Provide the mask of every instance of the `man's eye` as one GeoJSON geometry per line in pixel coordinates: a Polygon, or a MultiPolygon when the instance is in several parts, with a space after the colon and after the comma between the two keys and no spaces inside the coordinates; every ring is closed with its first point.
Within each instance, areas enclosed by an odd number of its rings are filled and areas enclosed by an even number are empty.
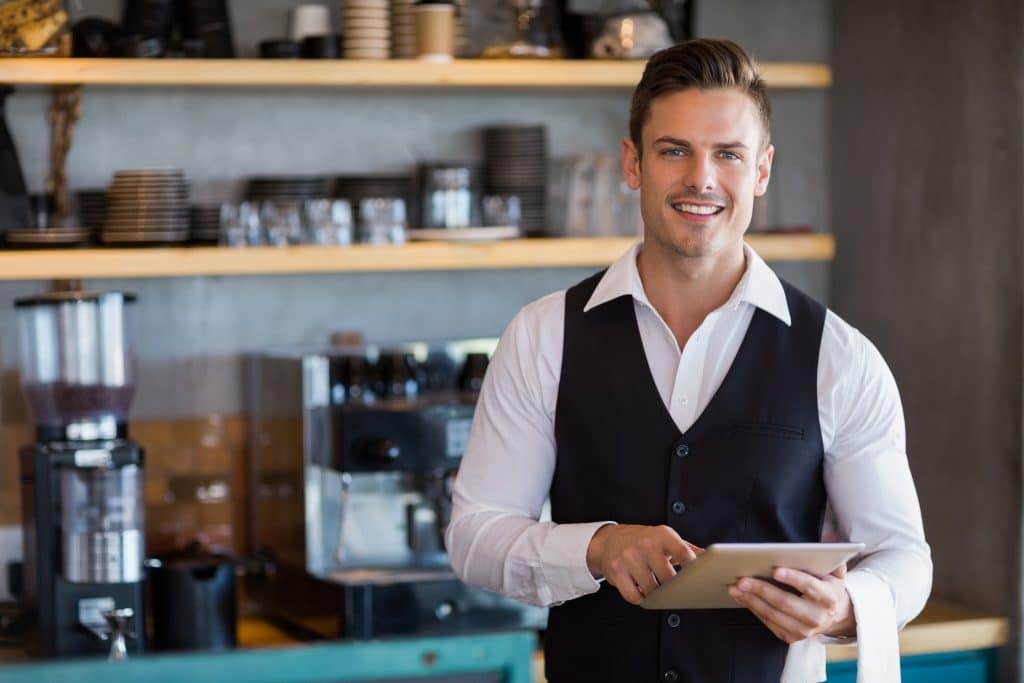
{"type": "Polygon", "coordinates": [[[724,150],[720,152],[720,156],[725,159],[734,160],[739,160],[740,156],[734,152],[724,150]]]}
{"type": "Polygon", "coordinates": [[[663,156],[676,157],[685,155],[685,150],[681,148],[670,148],[664,149],[661,153],[663,156]]]}

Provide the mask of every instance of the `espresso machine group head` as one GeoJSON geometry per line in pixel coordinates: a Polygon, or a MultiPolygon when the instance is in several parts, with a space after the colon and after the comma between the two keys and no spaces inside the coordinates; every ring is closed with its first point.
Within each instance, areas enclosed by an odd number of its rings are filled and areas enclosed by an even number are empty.
{"type": "Polygon", "coordinates": [[[21,382],[36,422],[36,441],[20,450],[22,513],[25,560],[24,602],[29,620],[27,643],[30,653],[46,657],[109,653],[114,658],[142,650],[144,627],[144,545],[143,450],[127,438],[126,416],[135,388],[132,312],[134,295],[71,290],[16,300],[21,382]]]}

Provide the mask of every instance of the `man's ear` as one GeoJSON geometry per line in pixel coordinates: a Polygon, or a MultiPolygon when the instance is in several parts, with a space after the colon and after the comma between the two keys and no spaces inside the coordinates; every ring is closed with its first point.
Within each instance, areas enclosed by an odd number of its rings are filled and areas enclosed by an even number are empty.
{"type": "Polygon", "coordinates": [[[755,186],[755,196],[762,196],[766,193],[770,178],[772,165],[774,154],[774,145],[768,144],[765,149],[758,158],[757,169],[757,178],[755,186]]]}
{"type": "Polygon", "coordinates": [[[625,137],[622,143],[622,165],[624,177],[629,187],[634,190],[639,189],[640,185],[640,155],[633,142],[629,137],[625,137]]]}

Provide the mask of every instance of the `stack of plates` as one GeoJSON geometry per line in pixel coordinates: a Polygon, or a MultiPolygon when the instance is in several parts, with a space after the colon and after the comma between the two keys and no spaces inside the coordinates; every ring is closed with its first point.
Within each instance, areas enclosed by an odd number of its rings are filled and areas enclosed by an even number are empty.
{"type": "Polygon", "coordinates": [[[183,171],[178,169],[117,170],[107,190],[107,211],[100,241],[109,244],[147,243],[152,244],[176,243],[187,241],[189,232],[188,201],[188,188],[183,171]]]}
{"type": "Polygon", "coordinates": [[[362,199],[385,199],[398,198],[404,200],[408,217],[413,215],[413,201],[414,187],[413,178],[409,176],[341,176],[335,178],[334,197],[348,200],[352,208],[354,222],[358,225],[359,217],[359,204],[362,199]]]}
{"type": "Polygon", "coordinates": [[[83,227],[88,229],[98,236],[101,232],[105,222],[107,203],[105,189],[90,189],[77,191],[75,195],[77,202],[79,219],[83,227]]]}
{"type": "Polygon", "coordinates": [[[344,44],[344,57],[358,59],[388,59],[391,51],[390,0],[344,0],[342,10],[342,32],[344,44]]]}
{"type": "Polygon", "coordinates": [[[319,176],[265,176],[249,178],[245,195],[247,200],[256,201],[288,202],[330,197],[330,178],[319,176]]]}
{"type": "Polygon", "coordinates": [[[220,239],[220,204],[204,204],[202,205],[193,205],[190,209],[190,242],[200,244],[217,244],[220,239]]]}
{"type": "Polygon", "coordinates": [[[455,0],[455,38],[454,53],[456,57],[471,57],[470,51],[471,45],[469,27],[468,4],[468,0],[455,0]]]}
{"type": "Polygon", "coordinates": [[[415,58],[417,54],[415,14],[415,0],[391,0],[391,56],[395,58],[415,58]]]}
{"type": "Polygon", "coordinates": [[[543,125],[533,126],[503,126],[484,129],[485,183],[487,195],[517,195],[520,199],[522,210],[521,227],[528,236],[541,235],[547,227],[545,214],[547,187],[547,168],[548,164],[546,130],[543,125]]]}

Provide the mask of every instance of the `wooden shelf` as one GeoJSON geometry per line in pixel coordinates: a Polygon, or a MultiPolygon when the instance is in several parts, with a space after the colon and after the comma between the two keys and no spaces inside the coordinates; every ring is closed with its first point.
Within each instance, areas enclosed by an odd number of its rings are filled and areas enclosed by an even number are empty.
{"type": "MultiPolygon", "coordinates": [[[[434,64],[411,60],[279,60],[233,59],[229,60],[151,59],[0,58],[0,83],[29,85],[77,84],[119,86],[317,87],[474,88],[634,88],[642,74],[644,61],[579,60],[458,60],[445,64],[434,64]]],[[[831,85],[831,70],[824,64],[766,63],[760,66],[770,88],[824,88],[831,85]]]]}
{"type": "MultiPolygon", "coordinates": [[[[577,267],[599,267],[611,263],[634,242],[629,238],[588,238],[584,239],[543,239],[485,243],[418,242],[399,246],[356,245],[343,248],[305,246],[241,248],[203,247],[66,249],[30,251],[0,251],[0,280],[32,280],[102,278],[149,278],[221,275],[255,275],[368,272],[577,267]]],[[[834,254],[834,237],[824,234],[801,235],[754,235],[747,237],[751,246],[768,261],[830,260],[834,254]]]]}

